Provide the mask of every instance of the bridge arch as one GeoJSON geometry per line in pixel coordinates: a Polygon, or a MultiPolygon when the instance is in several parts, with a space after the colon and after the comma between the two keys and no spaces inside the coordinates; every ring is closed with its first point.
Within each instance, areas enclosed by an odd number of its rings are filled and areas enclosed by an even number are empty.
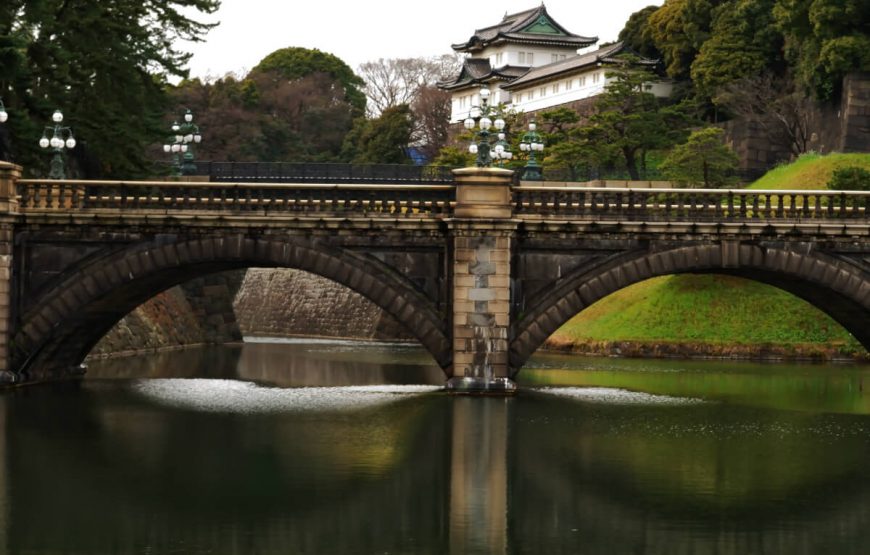
{"type": "Polygon", "coordinates": [[[844,259],[808,249],[804,252],[751,245],[726,244],[694,245],[659,251],[637,250],[617,256],[593,268],[582,268],[557,282],[522,319],[513,324],[509,356],[511,371],[514,376],[531,355],[553,333],[579,312],[608,295],[635,283],[657,276],[684,273],[715,273],[732,275],[769,284],[794,294],[826,313],[846,329],[866,348],[870,351],[870,272],[844,259]]]}
{"type": "Polygon", "coordinates": [[[199,276],[216,272],[249,267],[286,267],[314,273],[343,285],[366,297],[401,323],[430,353],[445,372],[449,372],[452,355],[445,317],[441,315],[433,303],[396,270],[374,258],[341,248],[325,245],[315,238],[294,238],[275,236],[253,237],[240,234],[171,241],[139,243],[103,256],[86,260],[79,266],[66,271],[30,310],[23,315],[13,339],[12,368],[32,379],[49,379],[63,375],[79,365],[95,344],[122,317],[159,292],[199,276]]]}

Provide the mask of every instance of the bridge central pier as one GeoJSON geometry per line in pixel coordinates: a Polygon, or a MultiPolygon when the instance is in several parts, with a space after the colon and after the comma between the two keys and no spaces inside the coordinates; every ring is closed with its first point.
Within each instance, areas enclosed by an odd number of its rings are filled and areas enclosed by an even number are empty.
{"type": "Polygon", "coordinates": [[[453,218],[447,221],[452,249],[452,263],[453,297],[452,301],[453,373],[447,384],[448,392],[461,394],[498,395],[513,394],[517,386],[509,377],[510,279],[511,244],[519,222],[512,219],[511,191],[512,171],[498,168],[462,168],[454,171],[456,186],[456,203],[453,218]]]}

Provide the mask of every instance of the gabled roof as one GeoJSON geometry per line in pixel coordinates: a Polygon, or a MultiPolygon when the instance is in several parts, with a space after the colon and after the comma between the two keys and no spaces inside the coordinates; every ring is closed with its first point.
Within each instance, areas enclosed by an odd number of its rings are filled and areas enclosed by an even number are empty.
{"type": "Polygon", "coordinates": [[[632,51],[620,41],[615,43],[581,55],[571,57],[549,64],[533,68],[517,79],[501,87],[505,90],[514,90],[532,85],[540,82],[558,78],[565,74],[574,73],[580,70],[597,66],[603,64],[612,64],[618,62],[617,56],[621,54],[632,54],[638,58],[636,64],[651,66],[657,65],[658,60],[641,57],[632,51]]]}
{"type": "Polygon", "coordinates": [[[529,66],[505,66],[497,69],[493,69],[488,58],[466,58],[463,63],[463,66],[459,74],[456,78],[450,80],[438,82],[437,86],[444,90],[454,90],[464,88],[472,85],[479,84],[494,80],[509,81],[523,75],[529,71],[529,66]]]}
{"type": "Polygon", "coordinates": [[[495,25],[476,30],[472,36],[465,42],[451,45],[455,51],[470,52],[480,50],[491,44],[505,42],[517,42],[531,44],[540,44],[562,46],[577,48],[588,46],[598,41],[597,37],[586,37],[573,34],[568,31],[552,18],[547,12],[545,7],[542,3],[539,7],[513,14],[505,15],[502,21],[495,25]]]}

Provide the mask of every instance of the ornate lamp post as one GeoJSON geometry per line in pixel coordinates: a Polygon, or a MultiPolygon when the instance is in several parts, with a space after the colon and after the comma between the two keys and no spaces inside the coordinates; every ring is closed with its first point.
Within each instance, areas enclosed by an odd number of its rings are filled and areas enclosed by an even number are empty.
{"type": "Polygon", "coordinates": [[[75,148],[76,142],[73,136],[71,127],[60,126],[64,116],[60,110],[55,110],[52,116],[53,125],[45,126],[42,137],[39,141],[39,147],[46,149],[51,147],[54,153],[50,166],[49,179],[65,179],[65,171],[63,157],[63,148],[70,149],[75,148]],[[50,139],[47,137],[51,135],[50,139]]]}
{"type": "Polygon", "coordinates": [[[505,121],[496,114],[494,109],[490,106],[488,101],[491,93],[489,89],[485,87],[480,90],[481,106],[473,106],[468,117],[464,121],[464,127],[469,130],[474,130],[476,126],[480,129],[475,133],[477,142],[470,145],[469,152],[477,155],[476,167],[490,167],[494,159],[499,160],[506,160],[512,157],[502,131],[505,126],[505,121]],[[497,141],[491,144],[492,134],[489,130],[494,127],[497,132],[497,141]],[[494,122],[490,116],[496,116],[494,122]]]}
{"type": "Polygon", "coordinates": [[[536,161],[535,152],[542,152],[544,148],[542,138],[536,131],[536,124],[533,119],[528,126],[529,131],[525,133],[521,139],[520,145],[520,149],[525,152],[529,153],[529,157],[527,163],[524,167],[523,179],[530,181],[539,181],[543,180],[540,164],[536,161]]]}
{"type": "Polygon", "coordinates": [[[175,175],[192,175],[196,173],[196,166],[194,163],[193,145],[201,142],[202,138],[200,131],[197,125],[192,123],[193,115],[189,109],[184,114],[182,123],[173,122],[171,129],[174,135],[174,142],[171,144],[164,144],[163,147],[165,153],[173,153],[174,157],[173,166],[175,171],[175,175]]]}

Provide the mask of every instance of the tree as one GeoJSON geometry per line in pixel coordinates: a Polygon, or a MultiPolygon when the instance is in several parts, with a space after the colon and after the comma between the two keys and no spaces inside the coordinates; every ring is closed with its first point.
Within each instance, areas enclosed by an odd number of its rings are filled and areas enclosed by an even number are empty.
{"type": "Polygon", "coordinates": [[[379,117],[374,119],[358,118],[355,123],[354,128],[346,137],[343,152],[345,158],[350,158],[353,163],[364,164],[404,164],[412,162],[407,153],[413,127],[411,109],[406,103],[398,106],[390,107],[384,110],[379,117]]]}
{"type": "Polygon", "coordinates": [[[623,42],[630,49],[641,56],[653,59],[662,59],[662,52],[657,48],[650,29],[649,21],[650,16],[660,8],[654,5],[650,5],[636,12],[632,13],[618,36],[618,40],[623,42]]]}
{"type": "Polygon", "coordinates": [[[777,0],[773,13],[779,29],[784,36],[785,55],[792,67],[798,82],[813,92],[816,97],[822,100],[834,99],[839,92],[843,77],[850,72],[870,70],[870,3],[863,0],[777,0]]]}
{"type": "Polygon", "coordinates": [[[639,179],[638,160],[648,150],[666,147],[678,141],[687,126],[687,119],[682,106],[670,107],[664,106],[648,89],[649,85],[658,79],[653,73],[636,65],[636,59],[629,56],[623,58],[620,64],[606,74],[609,80],[604,93],[595,101],[595,111],[589,118],[588,124],[577,131],[581,136],[594,143],[605,145],[619,152],[625,164],[626,169],[633,180],[639,179]]]}
{"type": "Polygon", "coordinates": [[[716,8],[709,39],[701,45],[696,58],[692,61],[690,73],[696,89],[700,96],[705,99],[714,97],[717,91],[739,79],[757,75],[764,72],[781,73],[785,66],[781,54],[783,38],[776,28],[772,13],[775,0],[731,0],[716,8]]]}
{"type": "Polygon", "coordinates": [[[412,134],[411,143],[422,151],[427,160],[432,160],[447,143],[449,135],[449,124],[451,113],[451,93],[431,85],[426,85],[420,89],[411,106],[415,125],[412,134]]]}
{"type": "Polygon", "coordinates": [[[298,47],[289,47],[274,51],[261,60],[251,71],[249,77],[253,77],[262,73],[270,73],[290,81],[301,79],[318,73],[327,75],[337,82],[344,92],[343,99],[353,107],[355,117],[365,114],[366,96],[362,89],[365,83],[349,66],[336,56],[316,49],[309,49],[298,47]]]}
{"type": "Polygon", "coordinates": [[[731,149],[723,143],[723,132],[721,128],[710,127],[692,132],[686,143],[679,145],[673,149],[660,166],[661,171],[669,179],[690,187],[719,188],[726,186],[733,181],[732,176],[737,167],[738,162],[737,157],[731,149]]]}
{"type": "Polygon", "coordinates": [[[810,119],[812,112],[812,101],[797,86],[789,76],[777,77],[767,72],[739,79],[723,87],[714,100],[717,104],[728,109],[733,114],[749,122],[756,123],[763,131],[768,140],[788,151],[796,157],[808,151],[808,147],[811,135],[810,128],[810,119]]]}
{"type": "Polygon", "coordinates": [[[656,46],[663,56],[668,75],[681,80],[689,78],[691,65],[704,42],[709,38],[715,8],[725,2],[725,0],[666,0],[664,4],[648,17],[647,29],[656,46]]]}
{"type": "Polygon", "coordinates": [[[186,75],[185,65],[190,55],[179,50],[177,39],[198,41],[212,25],[201,23],[190,17],[194,12],[213,13],[219,5],[219,0],[103,0],[96,2],[81,0],[8,0],[0,5],[0,92],[11,115],[9,123],[9,153],[31,173],[37,173],[47,165],[47,157],[38,152],[35,140],[54,109],[61,107],[80,144],[70,154],[86,175],[130,178],[148,174],[147,145],[158,141],[163,133],[161,118],[166,105],[166,77],[186,75]]]}

